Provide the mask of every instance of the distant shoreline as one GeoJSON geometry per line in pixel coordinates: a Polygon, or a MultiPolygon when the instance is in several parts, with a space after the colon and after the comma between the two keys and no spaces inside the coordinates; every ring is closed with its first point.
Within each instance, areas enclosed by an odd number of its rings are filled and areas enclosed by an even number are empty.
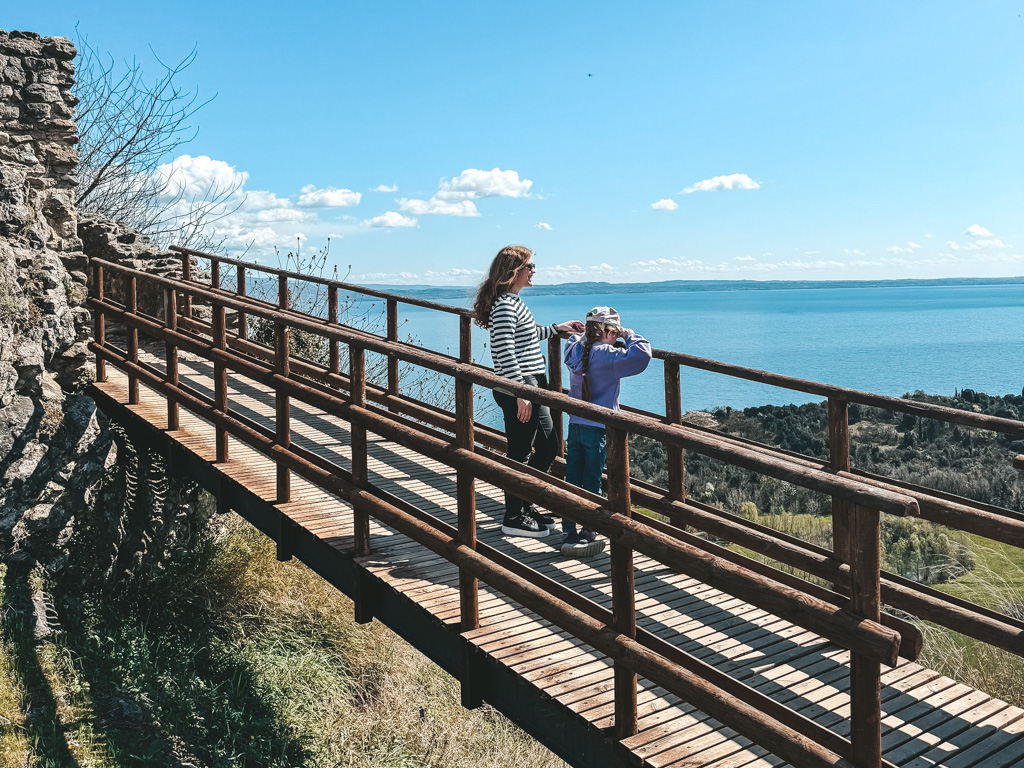
{"type": "MultiPolygon", "coordinates": [[[[821,281],[693,280],[676,280],[640,283],[583,282],[531,286],[530,295],[632,294],[650,293],[733,291],[811,290],[854,288],[948,287],[990,285],[1024,285],[1024,277],[1006,277],[1002,278],[959,278],[821,281]]],[[[476,286],[440,286],[418,285],[365,284],[365,287],[426,299],[443,299],[466,298],[474,293],[476,286]]]]}

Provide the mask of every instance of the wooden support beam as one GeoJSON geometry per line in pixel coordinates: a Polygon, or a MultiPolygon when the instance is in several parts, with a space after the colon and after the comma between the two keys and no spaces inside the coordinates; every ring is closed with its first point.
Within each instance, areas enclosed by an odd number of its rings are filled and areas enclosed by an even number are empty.
{"type": "MultiPolygon", "coordinates": [[[[560,337],[554,336],[547,340],[548,344],[547,364],[548,372],[548,390],[562,394],[562,350],[560,337]]],[[[564,439],[563,413],[561,409],[553,408],[551,410],[554,432],[557,437],[557,456],[564,456],[565,452],[564,439]]]]}
{"type": "MultiPolygon", "coordinates": [[[[366,426],[350,421],[351,472],[353,485],[359,488],[365,488],[368,483],[368,448],[366,426]]],[[[360,346],[349,344],[350,401],[353,406],[364,407],[366,403],[365,370],[365,352],[360,346]]],[[[364,556],[370,553],[370,540],[369,519],[365,512],[354,508],[354,524],[353,543],[355,556],[364,556]]]]}
{"type": "MultiPolygon", "coordinates": [[[[275,408],[276,442],[283,448],[288,448],[290,444],[290,399],[286,390],[275,389],[275,408]]],[[[286,378],[290,375],[289,354],[289,327],[278,322],[275,326],[275,371],[278,375],[286,378]]],[[[278,464],[276,470],[277,498],[278,503],[285,503],[290,500],[291,494],[290,472],[287,467],[278,464]]]]}
{"type": "MultiPolygon", "coordinates": [[[[462,470],[457,470],[457,497],[458,535],[460,543],[472,549],[476,549],[476,528],[475,479],[472,473],[462,470]]],[[[457,379],[456,384],[456,418],[457,422],[456,443],[459,448],[472,451],[474,446],[474,409],[472,384],[457,379]]],[[[477,579],[465,571],[459,571],[461,631],[468,631],[479,627],[478,585],[477,579]]]]}
{"type": "MultiPolygon", "coordinates": [[[[337,324],[339,320],[338,293],[338,289],[336,285],[330,285],[328,288],[328,322],[332,324],[337,324]]],[[[340,365],[339,342],[333,339],[328,339],[328,346],[329,360],[328,367],[329,373],[337,375],[340,371],[340,365]]]]}
{"type": "MultiPolygon", "coordinates": [[[[878,768],[881,764],[881,671],[879,662],[855,652],[851,654],[850,679],[852,761],[860,768],[878,768]]],[[[851,610],[870,621],[878,621],[880,608],[880,527],[878,511],[854,505],[852,512],[850,530],[851,551],[851,610]]]]}
{"type": "MultiPolygon", "coordinates": [[[[236,266],[236,293],[239,297],[243,297],[247,296],[246,269],[244,265],[240,264],[236,266]]],[[[237,335],[239,339],[248,339],[247,314],[244,310],[238,310],[237,315],[237,335]]]]}
{"type": "MultiPolygon", "coordinates": [[[[628,545],[613,539],[611,543],[611,581],[614,629],[629,639],[636,639],[635,602],[633,552],[628,545]]],[[[629,488],[628,434],[624,431],[612,428],[607,430],[608,506],[614,512],[627,517],[632,517],[629,488]]],[[[635,671],[616,662],[613,669],[614,687],[615,734],[618,739],[626,738],[637,733],[637,677],[635,671]]]]}
{"type": "MultiPolygon", "coordinates": [[[[829,456],[829,467],[837,471],[849,472],[851,468],[848,411],[848,403],[844,400],[829,396],[827,405],[829,456]]],[[[850,533],[850,517],[853,506],[840,497],[832,496],[831,502],[832,508],[833,548],[834,556],[843,563],[850,563],[851,552],[850,533]]],[[[845,588],[838,584],[833,584],[833,589],[840,592],[845,592],[845,588]]]]}
{"type": "MultiPolygon", "coordinates": [[[[182,281],[188,283],[192,281],[191,256],[187,253],[181,253],[182,267],[182,281]]],[[[181,303],[182,314],[189,319],[192,315],[192,297],[191,293],[187,291],[183,291],[183,299],[181,303]]]]}
{"type": "MultiPolygon", "coordinates": [[[[139,360],[138,349],[138,325],[129,325],[126,330],[127,336],[127,345],[128,361],[137,365],[139,360]]],[[[129,315],[135,315],[137,311],[137,284],[135,275],[129,275],[126,279],[126,310],[129,315]]],[[[139,383],[137,377],[129,376],[129,404],[135,405],[139,403],[139,383]]]]}
{"type": "MultiPolygon", "coordinates": [[[[398,319],[397,300],[389,297],[386,302],[386,309],[387,341],[398,342],[398,319]]],[[[390,353],[387,357],[387,393],[392,396],[399,396],[399,382],[398,357],[390,353]]]]}
{"type": "MultiPolygon", "coordinates": [[[[664,365],[664,373],[666,420],[671,424],[682,425],[681,385],[680,366],[676,361],[666,361],[664,365]]],[[[674,500],[685,502],[685,455],[683,449],[678,445],[666,445],[669,496],[674,500]]]]}
{"type": "MultiPolygon", "coordinates": [[[[214,361],[214,392],[215,408],[223,414],[228,414],[227,370],[223,362],[214,361]]],[[[214,304],[213,309],[213,341],[215,348],[222,351],[226,351],[226,320],[224,305],[214,304]]],[[[223,427],[218,426],[215,434],[216,452],[217,462],[228,462],[228,433],[223,427]]]]}
{"type": "MultiPolygon", "coordinates": [[[[94,340],[101,346],[105,344],[105,314],[101,305],[93,309],[94,329],[94,340]]],[[[101,264],[93,264],[93,294],[99,302],[104,302],[104,270],[101,264]]],[[[101,382],[106,381],[106,372],[105,361],[98,355],[96,361],[96,381],[101,382]]]]}
{"type": "MultiPolygon", "coordinates": [[[[178,359],[178,346],[174,341],[173,337],[165,337],[166,373],[166,380],[171,385],[177,387],[179,382],[178,359]]],[[[177,331],[178,314],[177,303],[177,292],[172,289],[165,289],[165,322],[167,329],[173,332],[177,331]]],[[[167,413],[168,431],[174,431],[180,428],[179,404],[174,400],[167,397],[167,413]]]]}

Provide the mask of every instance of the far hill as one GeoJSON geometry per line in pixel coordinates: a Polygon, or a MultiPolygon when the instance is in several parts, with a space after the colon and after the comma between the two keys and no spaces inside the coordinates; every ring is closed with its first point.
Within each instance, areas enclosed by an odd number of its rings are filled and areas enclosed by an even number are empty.
{"type": "MultiPolygon", "coordinates": [[[[679,280],[624,283],[588,282],[536,285],[530,288],[531,295],[559,295],[737,291],[794,290],[852,288],[868,288],[931,287],[992,285],[1024,285],[1024,277],[1000,278],[960,278],[842,281],[679,280]]],[[[366,287],[432,300],[461,300],[474,295],[476,286],[444,286],[367,284],[366,287]]]]}

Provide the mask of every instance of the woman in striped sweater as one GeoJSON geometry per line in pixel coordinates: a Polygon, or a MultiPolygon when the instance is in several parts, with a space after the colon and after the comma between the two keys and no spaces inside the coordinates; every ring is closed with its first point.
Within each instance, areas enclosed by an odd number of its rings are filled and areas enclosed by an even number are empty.
{"type": "MultiPolygon", "coordinates": [[[[496,374],[517,382],[546,389],[545,363],[538,341],[558,335],[565,336],[584,327],[578,320],[545,326],[537,325],[529,309],[519,296],[521,289],[531,286],[535,267],[531,250],[523,246],[507,246],[498,252],[491,264],[487,277],[479,288],[474,306],[475,319],[478,325],[489,330],[493,365],[496,374]]],[[[497,389],[492,393],[503,414],[509,457],[545,472],[549,469],[557,453],[559,436],[555,432],[549,409],[497,389]]],[[[502,531],[509,536],[545,537],[554,520],[522,500],[506,491],[502,531]]]]}

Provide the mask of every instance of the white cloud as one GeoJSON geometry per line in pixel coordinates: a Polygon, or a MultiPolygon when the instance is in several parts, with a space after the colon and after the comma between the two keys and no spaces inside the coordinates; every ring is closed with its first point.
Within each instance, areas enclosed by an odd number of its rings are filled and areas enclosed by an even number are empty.
{"type": "Polygon", "coordinates": [[[986,228],[975,223],[966,229],[965,234],[967,234],[976,237],[991,237],[992,233],[986,228]]]}
{"type": "Polygon", "coordinates": [[[273,209],[292,208],[293,202],[287,198],[282,198],[269,191],[261,190],[249,190],[245,192],[245,199],[241,210],[260,210],[273,209]]]}
{"type": "Polygon", "coordinates": [[[923,236],[927,239],[931,239],[933,238],[933,234],[927,233],[923,236]]]}
{"type": "Polygon", "coordinates": [[[1004,248],[1011,247],[998,238],[992,238],[990,239],[980,239],[966,246],[967,250],[977,250],[989,248],[1004,248]]]}
{"type": "Polygon", "coordinates": [[[451,179],[443,178],[440,183],[436,198],[447,201],[471,200],[486,197],[527,197],[533,182],[527,179],[520,180],[518,172],[511,170],[503,171],[496,167],[489,171],[474,169],[465,169],[457,176],[451,179]]]}
{"type": "Polygon", "coordinates": [[[435,197],[428,200],[402,198],[398,201],[400,210],[417,215],[447,215],[465,217],[473,217],[480,216],[473,201],[467,200],[456,202],[446,202],[435,197]]]}
{"type": "Polygon", "coordinates": [[[734,261],[747,262],[755,262],[757,258],[750,256],[743,256],[741,257],[734,257],[734,261]]]}
{"type": "Polygon", "coordinates": [[[248,179],[248,173],[238,172],[226,162],[203,155],[194,157],[184,153],[169,163],[158,166],[156,173],[160,181],[165,183],[164,197],[168,199],[179,198],[190,201],[194,199],[209,199],[233,189],[240,190],[248,179]]]}
{"type": "Polygon", "coordinates": [[[909,240],[905,246],[894,245],[887,248],[887,251],[894,254],[908,254],[913,253],[915,249],[920,249],[920,245],[909,240]]]}
{"type": "Polygon", "coordinates": [[[867,255],[862,250],[858,249],[844,249],[844,254],[848,255],[863,256],[867,255]]]}
{"type": "Polygon", "coordinates": [[[746,174],[737,173],[728,175],[716,176],[709,179],[702,180],[691,186],[684,189],[682,193],[688,194],[699,191],[710,191],[740,189],[759,189],[761,185],[746,174]]]}
{"type": "Polygon", "coordinates": [[[252,219],[256,221],[263,222],[298,221],[307,219],[315,215],[313,213],[285,207],[278,207],[259,210],[252,214],[252,219]]]}
{"type": "Polygon", "coordinates": [[[344,207],[360,204],[362,194],[348,189],[329,188],[317,189],[314,185],[310,184],[302,187],[300,196],[297,205],[301,207],[319,208],[344,207]]]}
{"type": "Polygon", "coordinates": [[[416,219],[404,216],[397,212],[389,211],[383,214],[361,222],[361,226],[368,227],[416,227],[418,224],[416,219]]]}
{"type": "Polygon", "coordinates": [[[675,210],[679,207],[677,202],[671,199],[661,199],[651,204],[651,208],[657,210],[666,210],[670,211],[675,210]]]}
{"type": "Polygon", "coordinates": [[[482,271],[473,269],[453,268],[446,271],[428,270],[424,272],[412,272],[408,271],[394,272],[370,272],[351,275],[351,279],[358,283],[382,283],[399,285],[413,283],[426,283],[436,285],[463,285],[468,287],[480,279],[483,275],[482,271]]]}
{"type": "Polygon", "coordinates": [[[398,189],[397,185],[392,185],[390,186],[382,184],[375,187],[370,191],[390,193],[396,192],[398,189]]]}
{"type": "Polygon", "coordinates": [[[947,241],[947,245],[950,249],[955,251],[960,249],[960,245],[957,242],[953,241],[947,241]]]}
{"type": "Polygon", "coordinates": [[[551,225],[545,222],[541,221],[536,224],[535,227],[540,230],[551,231],[552,229],[551,225]]]}

